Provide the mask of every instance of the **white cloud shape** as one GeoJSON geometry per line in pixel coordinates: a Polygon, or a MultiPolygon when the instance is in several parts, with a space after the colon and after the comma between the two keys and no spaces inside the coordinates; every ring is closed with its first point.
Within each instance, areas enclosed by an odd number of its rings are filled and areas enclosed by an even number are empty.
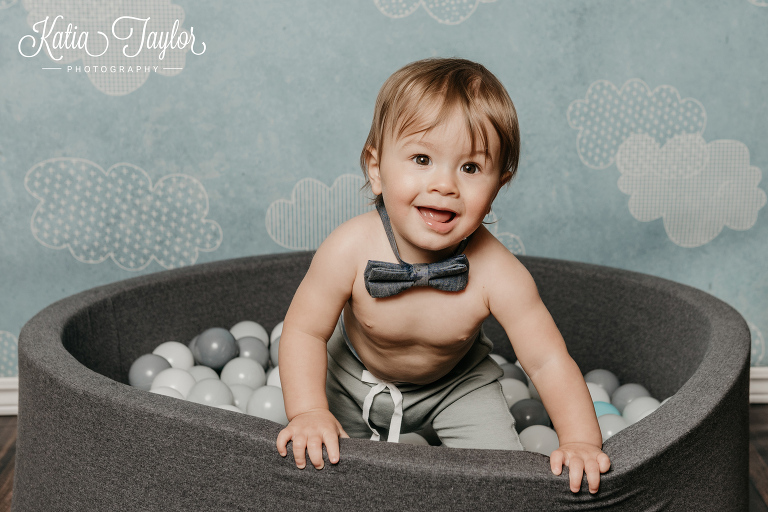
{"type": "MultiPolygon", "coordinates": [[[[179,19],[179,25],[173,40],[185,32],[185,38],[191,39],[189,30],[183,27],[185,13],[183,8],[166,0],[158,0],[135,2],[106,2],[102,0],[79,0],[75,1],[47,0],[24,0],[23,5],[28,11],[27,23],[31,28],[37,23],[49,16],[46,32],[53,26],[55,30],[47,40],[56,58],[62,56],[60,60],[51,60],[59,65],[72,64],[81,59],[83,64],[77,64],[97,89],[108,95],[120,96],[133,92],[146,82],[150,73],[149,68],[157,65],[156,73],[167,76],[178,76],[184,66],[187,52],[193,47],[189,44],[183,48],[166,48],[163,59],[159,58],[161,49],[149,49],[147,41],[140,46],[144,24],[140,21],[126,19],[118,22],[115,32],[120,38],[126,38],[133,31],[130,39],[121,40],[113,37],[112,26],[116,19],[127,16],[143,19],[149,18],[146,27],[147,40],[153,31],[160,35],[159,42],[164,38],[163,34],[172,32],[174,22],[179,19]],[[69,23],[77,29],[70,37],[70,43],[80,41],[82,34],[87,32],[87,51],[79,48],[53,49],[54,35],[57,31],[66,31],[69,23]],[[98,32],[104,33],[109,39],[108,50],[102,55],[106,44],[105,39],[98,32]],[[116,66],[116,72],[111,71],[111,66],[116,66]],[[123,66],[124,72],[119,72],[119,66],[123,66]],[[64,16],[54,23],[58,15],[64,16]],[[85,73],[85,66],[89,66],[89,72],[85,73]]],[[[21,46],[26,55],[34,54],[41,45],[41,34],[32,33],[37,43],[33,49],[29,39],[21,46]]],[[[199,40],[195,45],[197,53],[203,49],[199,40]]],[[[39,24],[37,30],[42,31],[43,24],[39,24]]],[[[41,53],[48,54],[44,45],[41,53]]]]}
{"type": "Polygon", "coordinates": [[[18,375],[18,340],[14,335],[6,331],[0,331],[0,377],[13,377],[18,375]]]}
{"type": "Polygon", "coordinates": [[[17,0],[0,0],[0,9],[4,9],[8,8],[17,3],[17,0]]]}
{"type": "Polygon", "coordinates": [[[270,204],[266,216],[266,226],[268,234],[280,246],[295,250],[315,250],[333,230],[348,219],[374,209],[368,198],[360,191],[365,182],[362,177],[352,174],[346,174],[337,178],[330,187],[319,181],[312,178],[301,179],[293,188],[290,200],[281,199],[270,204]]]}
{"type": "Polygon", "coordinates": [[[147,267],[153,259],[167,269],[195,264],[199,251],[214,251],[222,242],[222,230],[217,222],[205,219],[208,212],[208,196],[202,184],[191,176],[175,174],[164,177],[154,186],[145,171],[129,163],[115,164],[106,171],[96,164],[87,160],[74,158],[55,158],[38,163],[27,172],[24,182],[28,192],[40,201],[34,212],[31,222],[32,233],[41,244],[52,249],[68,249],[79,262],[95,264],[110,258],[124,270],[140,270],[147,267]]]}
{"type": "Polygon", "coordinates": [[[750,329],[751,337],[751,366],[759,366],[768,364],[768,358],[766,358],[766,344],[764,336],[758,327],[751,322],[747,322],[750,329]]]}
{"type": "Polygon", "coordinates": [[[698,247],[714,239],[725,226],[735,230],[747,230],[755,224],[759,210],[766,204],[766,193],[757,186],[762,178],[762,170],[750,165],[749,150],[743,143],[731,140],[718,140],[706,143],[699,134],[688,134],[675,136],[662,147],[654,138],[646,134],[633,134],[620,146],[616,155],[616,164],[622,175],[618,182],[619,189],[630,196],[629,210],[637,220],[646,222],[662,218],[667,235],[675,243],[683,247],[698,247]]]}
{"type": "Polygon", "coordinates": [[[754,5],[762,7],[764,7],[768,6],[768,1],[762,0],[747,0],[754,5]]]}
{"type": "Polygon", "coordinates": [[[642,80],[633,79],[626,82],[619,91],[611,82],[603,80],[595,81],[589,88],[585,99],[572,102],[567,109],[568,122],[572,128],[579,130],[577,141],[578,154],[585,165],[597,169],[604,169],[612,164],[620,145],[633,134],[647,134],[662,145],[675,136],[686,133],[703,133],[706,125],[706,113],[704,107],[697,100],[689,98],[682,100],[677,90],[670,85],[662,85],[653,90],[642,80]]]}
{"type": "Polygon", "coordinates": [[[374,0],[375,4],[380,11],[388,17],[397,19],[409,16],[422,5],[429,15],[442,24],[453,25],[460,24],[471,16],[475,11],[480,3],[489,3],[497,1],[495,0],[374,0]]]}

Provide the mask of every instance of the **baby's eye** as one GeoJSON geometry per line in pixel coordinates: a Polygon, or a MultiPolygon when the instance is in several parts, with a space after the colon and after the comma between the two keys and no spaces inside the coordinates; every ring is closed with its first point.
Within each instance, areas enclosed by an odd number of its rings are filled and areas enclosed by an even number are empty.
{"type": "Polygon", "coordinates": [[[480,171],[480,170],[477,164],[471,163],[467,163],[462,166],[462,171],[468,174],[474,174],[480,171]]]}
{"type": "Polygon", "coordinates": [[[412,159],[415,163],[422,166],[426,166],[430,164],[431,161],[429,157],[425,155],[417,155],[412,158],[412,159]]]}

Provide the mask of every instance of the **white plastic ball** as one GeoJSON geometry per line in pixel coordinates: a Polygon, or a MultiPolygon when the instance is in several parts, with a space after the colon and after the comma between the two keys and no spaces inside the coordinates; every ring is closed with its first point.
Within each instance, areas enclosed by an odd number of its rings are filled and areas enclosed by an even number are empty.
{"type": "Polygon", "coordinates": [[[613,414],[604,414],[598,418],[598,420],[603,442],[604,442],[611,437],[628,426],[626,420],[621,416],[613,414]]]}
{"type": "Polygon", "coordinates": [[[527,385],[516,379],[508,378],[503,378],[499,380],[502,387],[502,392],[506,400],[508,407],[510,407],[520,400],[531,398],[529,389],[527,385]]]}
{"type": "Polygon", "coordinates": [[[584,378],[587,383],[591,382],[599,385],[611,396],[619,386],[620,384],[618,377],[613,373],[608,370],[602,369],[596,369],[587,373],[584,378]]]}
{"type": "Polygon", "coordinates": [[[188,372],[195,378],[196,382],[207,379],[219,379],[218,374],[214,370],[209,367],[200,365],[197,365],[190,368],[188,372]]]}
{"type": "Polygon", "coordinates": [[[603,402],[610,403],[610,396],[603,387],[595,383],[591,382],[586,382],[591,398],[592,402],[603,402]]]}
{"type": "Polygon", "coordinates": [[[205,379],[195,384],[187,396],[188,401],[210,406],[225,405],[234,405],[233,400],[233,394],[227,385],[218,379],[205,379]]]}
{"type": "Polygon", "coordinates": [[[271,332],[270,337],[270,343],[272,342],[279,337],[280,337],[283,329],[283,322],[281,321],[275,326],[271,332]]]}
{"type": "Polygon", "coordinates": [[[288,422],[281,388],[270,386],[264,386],[255,390],[248,402],[246,410],[247,414],[270,420],[285,426],[288,422]]]}
{"type": "Polygon", "coordinates": [[[169,368],[159,373],[155,378],[150,389],[151,390],[162,387],[169,387],[177,390],[185,399],[189,392],[196,383],[195,379],[188,371],[178,368],[169,368]]]}
{"type": "Polygon", "coordinates": [[[233,396],[234,405],[239,408],[243,412],[245,412],[247,407],[248,401],[255,390],[245,385],[239,384],[235,384],[230,386],[229,386],[233,396]]]}
{"type": "Polygon", "coordinates": [[[268,334],[264,327],[256,322],[246,320],[238,323],[229,330],[236,340],[245,337],[254,337],[259,339],[267,346],[269,345],[270,339],[268,334]]]}
{"type": "Polygon", "coordinates": [[[635,399],[641,396],[650,396],[650,394],[644,386],[634,383],[629,383],[621,386],[611,395],[611,404],[614,405],[623,415],[624,408],[635,399]]]}
{"type": "Polygon", "coordinates": [[[222,404],[224,405],[220,405],[214,406],[221,409],[228,410],[234,412],[242,413],[245,412],[241,410],[237,407],[232,405],[226,404],[222,404]]]}
{"type": "Polygon", "coordinates": [[[498,354],[492,353],[491,352],[490,356],[496,363],[500,365],[508,363],[508,361],[502,356],[498,354]]]}
{"type": "Polygon", "coordinates": [[[420,445],[429,446],[428,442],[425,438],[418,434],[414,432],[410,433],[406,433],[399,436],[399,443],[401,444],[420,445]]]}
{"type": "Polygon", "coordinates": [[[175,389],[167,387],[158,387],[150,390],[150,392],[156,394],[184,400],[184,398],[180,392],[175,389]]]}
{"type": "Polygon", "coordinates": [[[152,353],[165,358],[170,363],[172,368],[178,368],[186,370],[190,368],[194,365],[194,359],[191,351],[188,346],[176,341],[167,341],[157,346],[152,353]]]}
{"type": "Polygon", "coordinates": [[[270,370],[270,371],[267,377],[266,385],[281,388],[281,384],[279,372],[279,365],[270,370]]]}
{"type": "Polygon", "coordinates": [[[531,425],[520,432],[519,437],[521,444],[526,451],[539,453],[548,456],[559,447],[559,440],[557,434],[552,428],[542,425],[531,425]]]}
{"type": "Polygon", "coordinates": [[[653,412],[660,407],[661,403],[653,397],[648,397],[642,396],[634,399],[625,407],[622,415],[629,425],[633,424],[641,420],[653,412]]]}
{"type": "Polygon", "coordinates": [[[229,386],[237,384],[245,385],[253,389],[260,387],[266,384],[266,376],[263,367],[253,359],[239,357],[229,361],[222,370],[221,375],[221,381],[229,386]]]}

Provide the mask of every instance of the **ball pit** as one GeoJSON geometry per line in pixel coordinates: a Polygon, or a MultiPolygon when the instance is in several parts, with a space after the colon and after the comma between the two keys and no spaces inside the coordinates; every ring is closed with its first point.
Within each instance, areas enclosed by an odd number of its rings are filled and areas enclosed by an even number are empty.
{"type": "MultiPolygon", "coordinates": [[[[276,453],[275,440],[282,426],[273,421],[150,393],[127,385],[131,363],[164,340],[190,340],[211,326],[231,326],[244,319],[256,318],[272,336],[310,262],[312,253],[291,253],[217,262],[143,276],[80,293],[47,307],[25,325],[19,337],[19,410],[13,510],[147,510],[162,504],[163,510],[319,509],[356,510],[373,508],[406,510],[459,509],[573,510],[596,509],[631,511],[654,509],[713,511],[745,510],[748,506],[748,396],[750,339],[748,326],[735,310],[705,292],[650,276],[581,263],[520,257],[535,279],[541,295],[583,373],[602,368],[614,370],[622,382],[643,384],[656,400],[670,399],[654,412],[606,440],[603,448],[613,461],[612,469],[602,477],[599,494],[590,496],[583,481],[580,494],[568,491],[567,474],[553,476],[547,457],[538,453],[491,450],[464,450],[353,439],[341,439],[341,462],[321,470],[296,470],[291,450],[285,460],[276,453]]],[[[485,325],[498,353],[510,361],[516,360],[500,326],[491,318],[485,325]]]]}

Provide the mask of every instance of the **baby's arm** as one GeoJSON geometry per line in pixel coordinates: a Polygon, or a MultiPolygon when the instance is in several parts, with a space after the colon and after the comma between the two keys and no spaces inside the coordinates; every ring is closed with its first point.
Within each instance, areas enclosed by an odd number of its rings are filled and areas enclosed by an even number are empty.
{"type": "Polygon", "coordinates": [[[553,474],[560,475],[563,464],[569,467],[571,491],[576,492],[581,488],[582,474],[586,472],[590,493],[597,493],[601,473],[607,472],[610,467],[610,459],[601,451],[602,439],[593,404],[580,370],[568,353],[564,341],[551,316],[539,297],[534,281],[522,264],[508,253],[501,255],[496,278],[488,284],[489,309],[505,330],[513,346],[516,355],[539,393],[558,435],[560,447],[551,454],[550,461],[553,474]]]}
{"type": "Polygon", "coordinates": [[[329,458],[333,464],[339,461],[339,437],[349,437],[329,410],[326,394],[327,342],[333,332],[344,305],[351,295],[356,270],[355,253],[348,225],[342,225],[325,240],[314,256],[310,267],[294,297],[285,318],[279,348],[280,375],[287,416],[291,422],[279,433],[276,444],[278,451],[282,456],[287,456],[287,443],[292,440],[294,457],[297,467],[303,469],[306,465],[305,448],[308,452],[311,463],[318,469],[323,468],[322,445],[326,445],[329,458]]]}

